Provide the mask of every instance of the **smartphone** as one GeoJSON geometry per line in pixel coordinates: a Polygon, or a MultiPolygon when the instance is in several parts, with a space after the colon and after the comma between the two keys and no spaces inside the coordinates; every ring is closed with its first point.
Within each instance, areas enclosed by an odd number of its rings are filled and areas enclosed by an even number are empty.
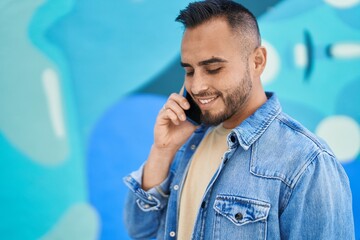
{"type": "Polygon", "coordinates": [[[201,124],[201,111],[200,109],[191,96],[186,90],[184,87],[183,95],[188,101],[190,105],[190,107],[187,111],[186,109],[185,112],[188,122],[189,121],[195,125],[197,125],[196,126],[201,124]]]}

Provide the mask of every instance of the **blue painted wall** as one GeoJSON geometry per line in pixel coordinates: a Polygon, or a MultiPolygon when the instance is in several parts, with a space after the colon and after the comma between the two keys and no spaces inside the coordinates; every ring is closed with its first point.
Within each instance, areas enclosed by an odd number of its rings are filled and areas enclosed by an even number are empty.
{"type": "MultiPolygon", "coordinates": [[[[107,1],[83,0],[30,0],[24,1],[2,0],[0,4],[0,225],[1,239],[128,239],[122,223],[122,208],[126,191],[122,177],[139,166],[146,159],[152,140],[152,128],[158,111],[170,93],[180,89],[183,79],[183,72],[179,64],[182,27],[173,21],[178,13],[190,1],[141,0],[107,1]]],[[[357,239],[360,239],[360,16],[360,0],[272,0],[256,1],[241,1],[258,16],[264,45],[269,49],[269,63],[262,79],[266,89],[277,92],[285,111],[299,120],[310,129],[328,142],[348,173],[352,186],[357,239]]]]}

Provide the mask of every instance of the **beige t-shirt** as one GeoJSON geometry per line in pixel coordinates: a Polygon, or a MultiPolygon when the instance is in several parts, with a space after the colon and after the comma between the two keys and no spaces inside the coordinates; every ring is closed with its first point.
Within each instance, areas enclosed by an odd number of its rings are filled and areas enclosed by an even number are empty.
{"type": "Polygon", "coordinates": [[[181,195],[180,206],[178,231],[178,235],[177,239],[191,239],[191,237],[195,222],[201,203],[204,194],[207,187],[220,164],[223,156],[228,147],[226,138],[232,129],[225,129],[221,124],[214,128],[202,141],[192,158],[188,172],[181,195]]]}

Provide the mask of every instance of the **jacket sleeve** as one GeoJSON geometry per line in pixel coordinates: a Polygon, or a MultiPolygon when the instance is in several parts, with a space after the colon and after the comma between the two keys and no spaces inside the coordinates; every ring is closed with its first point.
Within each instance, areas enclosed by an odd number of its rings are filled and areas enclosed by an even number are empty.
{"type": "Polygon", "coordinates": [[[315,159],[305,166],[298,181],[288,196],[287,204],[280,216],[280,223],[281,239],[316,239],[321,240],[342,239],[346,239],[350,240],[355,239],[354,232],[354,225],[352,207],[352,199],[348,177],[345,172],[340,163],[337,162],[334,156],[326,152],[321,152],[315,159]]]}
{"type": "Polygon", "coordinates": [[[125,226],[131,238],[136,239],[148,239],[155,238],[159,229],[167,204],[170,181],[171,174],[159,185],[145,192],[141,187],[142,181],[143,165],[140,169],[132,173],[124,178],[124,182],[130,190],[126,200],[124,212],[124,220],[125,226]]]}

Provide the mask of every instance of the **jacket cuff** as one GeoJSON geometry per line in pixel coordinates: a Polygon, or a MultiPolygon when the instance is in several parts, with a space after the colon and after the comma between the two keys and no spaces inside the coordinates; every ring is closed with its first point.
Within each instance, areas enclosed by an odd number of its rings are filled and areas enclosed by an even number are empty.
{"type": "Polygon", "coordinates": [[[161,210],[166,206],[169,194],[170,178],[169,176],[159,185],[152,188],[146,191],[141,188],[142,184],[142,180],[143,170],[144,165],[142,165],[139,170],[133,172],[129,175],[123,178],[124,182],[130,190],[132,192],[136,195],[137,199],[136,202],[139,208],[143,211],[148,212],[146,211],[161,210]]]}

